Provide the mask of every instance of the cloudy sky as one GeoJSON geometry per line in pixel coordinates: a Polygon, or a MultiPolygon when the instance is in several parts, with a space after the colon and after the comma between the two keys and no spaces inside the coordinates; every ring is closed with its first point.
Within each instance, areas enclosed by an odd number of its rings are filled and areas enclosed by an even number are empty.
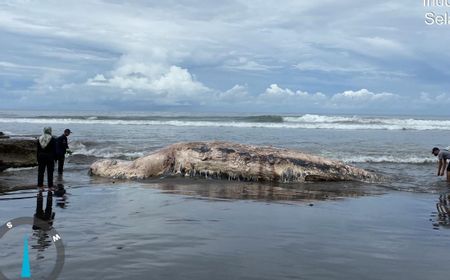
{"type": "Polygon", "coordinates": [[[438,13],[446,11],[430,7],[424,8],[421,0],[372,1],[366,0],[324,0],[316,1],[298,0],[286,1],[238,0],[206,1],[192,0],[140,1],[98,0],[80,1],[49,1],[5,0],[0,2],[0,109],[85,110],[133,110],[226,112],[306,113],[438,114],[447,116],[450,112],[450,26],[425,25],[425,13],[432,10],[438,13]]]}

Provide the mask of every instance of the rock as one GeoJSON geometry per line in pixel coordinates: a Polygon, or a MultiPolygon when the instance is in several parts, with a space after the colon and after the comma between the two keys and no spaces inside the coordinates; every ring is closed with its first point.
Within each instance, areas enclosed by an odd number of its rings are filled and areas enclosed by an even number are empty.
{"type": "Polygon", "coordinates": [[[0,172],[8,168],[28,167],[37,166],[37,161],[36,157],[37,149],[36,139],[30,138],[2,138],[0,141],[0,172]]]}
{"type": "Polygon", "coordinates": [[[365,170],[347,165],[341,162],[328,159],[293,150],[270,147],[262,147],[226,142],[190,142],[174,144],[132,161],[116,160],[112,159],[96,161],[90,166],[90,174],[106,177],[125,179],[143,179],[153,177],[176,175],[192,177],[199,177],[246,181],[265,182],[280,182],[284,183],[293,182],[318,181],[347,181],[351,180],[364,181],[376,181],[378,176],[365,170]]]}
{"type": "Polygon", "coordinates": [[[8,138],[10,137],[6,135],[2,132],[0,132],[0,139],[3,139],[8,138]]]}

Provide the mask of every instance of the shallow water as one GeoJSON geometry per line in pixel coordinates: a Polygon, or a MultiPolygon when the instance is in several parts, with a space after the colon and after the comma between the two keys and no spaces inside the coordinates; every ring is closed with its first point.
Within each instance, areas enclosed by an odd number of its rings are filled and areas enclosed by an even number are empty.
{"type": "MultiPolygon", "coordinates": [[[[55,206],[54,226],[62,236],[66,251],[65,265],[60,279],[312,279],[448,279],[448,265],[444,260],[450,259],[450,231],[443,225],[437,227],[438,217],[435,206],[439,199],[439,195],[396,192],[386,194],[324,200],[277,201],[266,197],[258,199],[227,199],[197,194],[174,194],[173,189],[193,189],[174,182],[170,191],[165,183],[123,183],[105,184],[99,182],[87,186],[75,185],[67,188],[65,208],[55,206]]],[[[0,220],[4,221],[21,216],[32,216],[34,212],[36,191],[26,190],[1,196],[0,207],[0,220]],[[6,200],[13,197],[22,199],[6,200]]],[[[5,275],[17,274],[21,267],[21,259],[16,252],[22,241],[22,233],[1,239],[1,269],[5,275]]],[[[32,272],[43,275],[56,260],[52,245],[40,252],[41,245],[30,248],[32,272]]],[[[36,238],[30,238],[30,246],[39,244],[36,238]]]]}

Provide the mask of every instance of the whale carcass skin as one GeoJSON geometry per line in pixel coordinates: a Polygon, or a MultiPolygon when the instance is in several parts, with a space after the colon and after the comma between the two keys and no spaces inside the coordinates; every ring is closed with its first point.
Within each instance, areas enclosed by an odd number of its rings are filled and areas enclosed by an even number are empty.
{"type": "Polygon", "coordinates": [[[313,181],[377,181],[377,175],[362,169],[350,166],[338,161],[329,159],[290,149],[256,146],[227,142],[215,141],[213,142],[191,142],[174,144],[132,161],[110,159],[100,160],[93,163],[90,168],[91,175],[122,179],[142,179],[177,175],[189,177],[200,177],[233,180],[263,182],[278,182],[283,183],[313,181]]]}

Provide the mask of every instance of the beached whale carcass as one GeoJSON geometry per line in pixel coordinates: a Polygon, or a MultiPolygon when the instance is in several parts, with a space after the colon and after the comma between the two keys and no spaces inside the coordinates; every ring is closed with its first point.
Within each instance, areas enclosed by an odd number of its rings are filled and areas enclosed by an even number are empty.
{"type": "Polygon", "coordinates": [[[214,141],[216,142],[191,142],[174,144],[132,161],[110,159],[95,161],[90,168],[90,174],[106,177],[126,179],[141,179],[164,176],[177,175],[193,177],[197,176],[202,177],[232,180],[280,182],[284,183],[293,182],[318,181],[347,181],[351,180],[366,181],[374,181],[377,175],[359,168],[350,166],[338,161],[331,160],[294,150],[270,147],[264,147],[225,142],[214,141]]]}

